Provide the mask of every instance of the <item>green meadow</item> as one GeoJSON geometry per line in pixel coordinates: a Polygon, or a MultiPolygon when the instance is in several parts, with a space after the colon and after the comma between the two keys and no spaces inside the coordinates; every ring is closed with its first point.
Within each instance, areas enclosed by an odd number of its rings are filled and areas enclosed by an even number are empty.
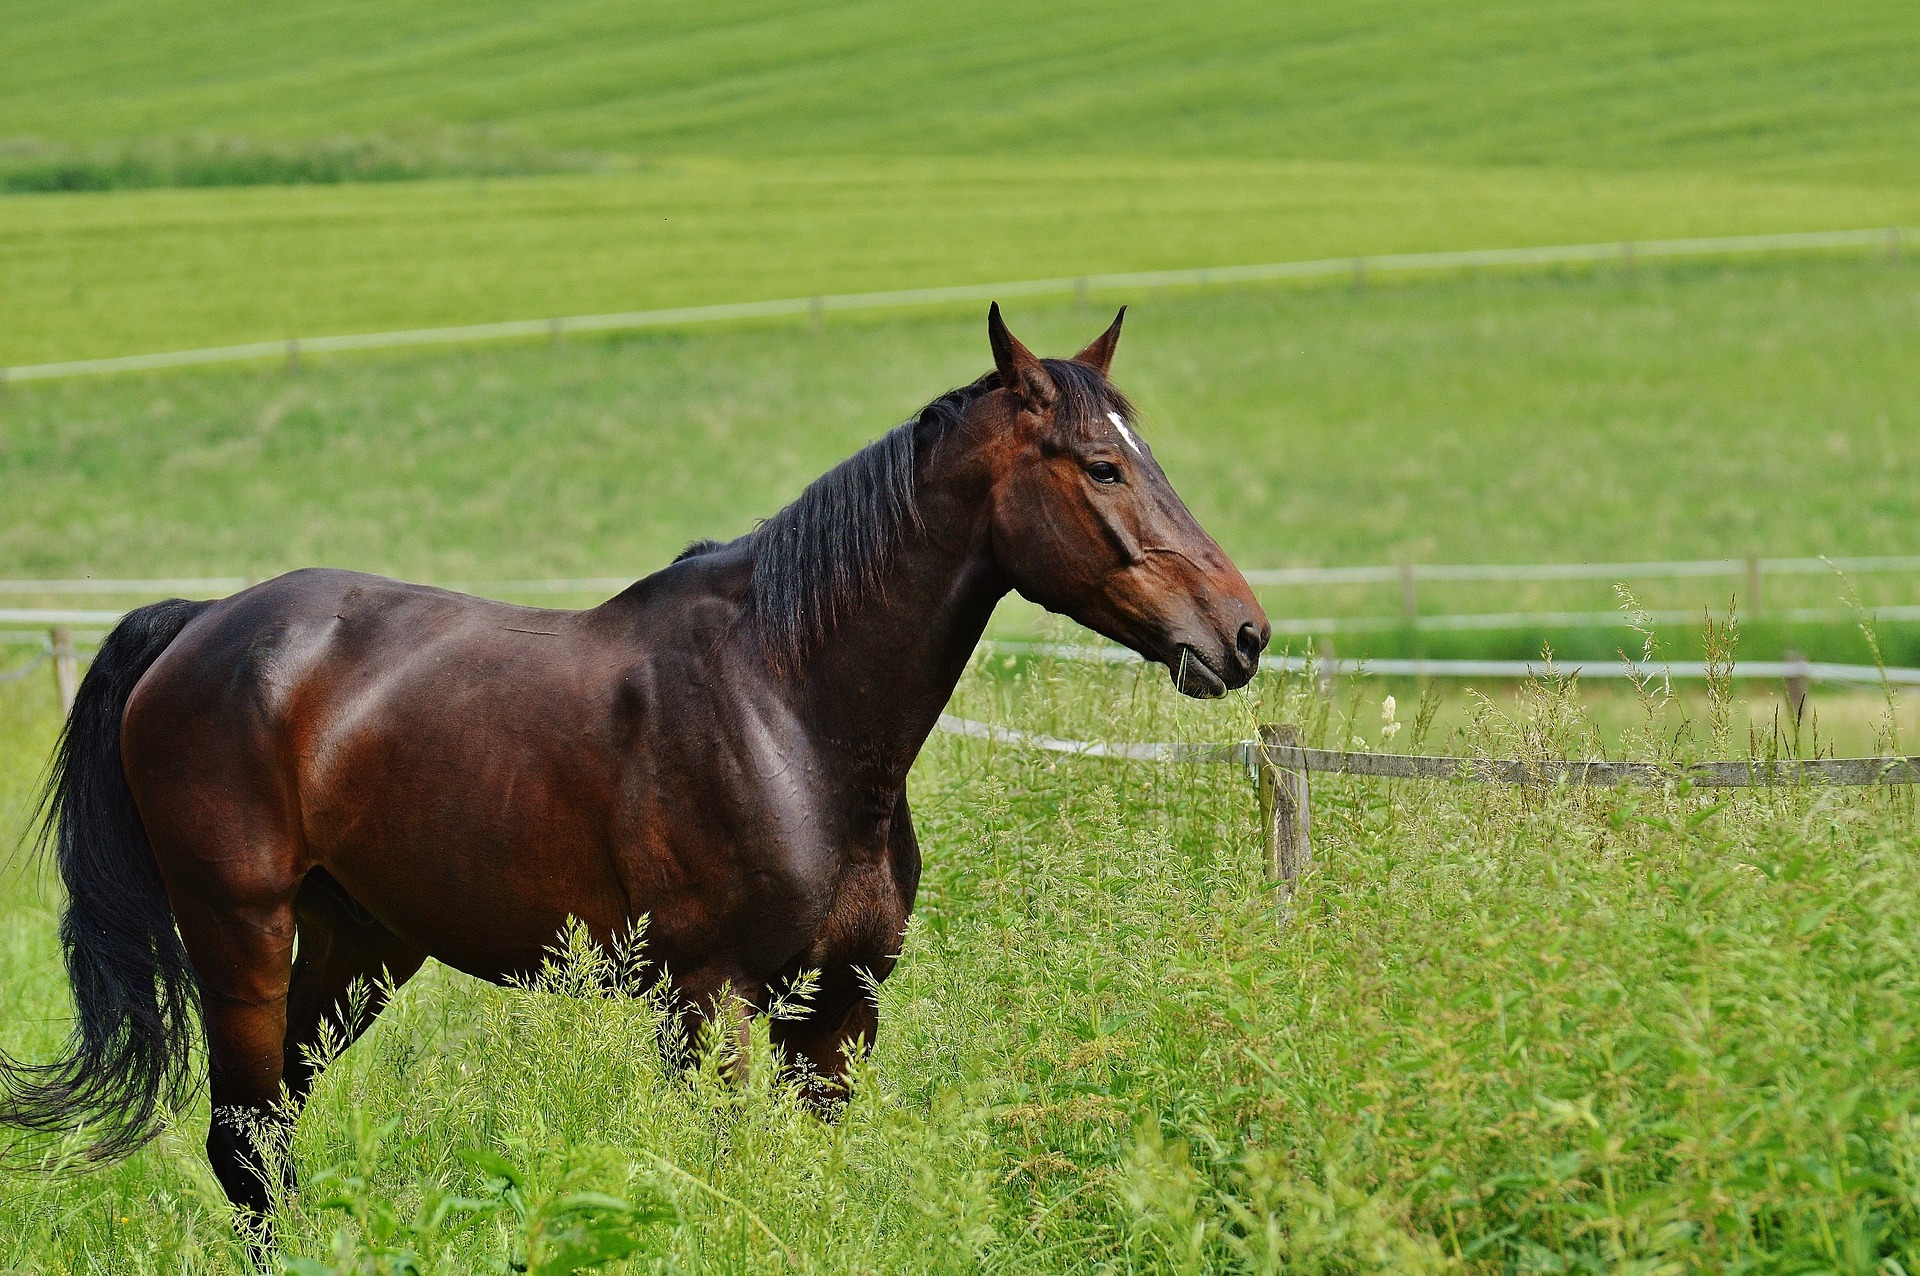
{"type": "MultiPolygon", "coordinates": [[[[1545,792],[1316,780],[1316,868],[1288,901],[1261,874],[1253,787],[1236,770],[1058,760],[936,736],[912,779],[930,870],[860,1095],[837,1126],[804,1116],[774,1082],[762,1037],[745,1086],[661,1073],[654,1002],[588,996],[597,957],[576,951],[536,993],[493,990],[432,966],[322,1081],[293,1153],[315,1189],[281,1210],[285,1253],[335,1271],[379,1271],[378,1247],[418,1251],[435,1271],[477,1271],[526,1257],[541,1214],[583,1189],[613,1194],[660,1221],[638,1226],[630,1271],[1892,1271],[1920,1249],[1913,1030],[1915,873],[1911,805],[1875,792],[1545,792]],[[507,1158],[528,1209],[427,1226],[440,1198],[496,1199],[472,1148],[507,1158]]],[[[1914,266],[1852,257],[1439,278],[1380,286],[1211,290],[1153,296],[1135,312],[1117,369],[1175,483],[1243,564],[1871,552],[1903,547],[1913,520],[1914,266]]],[[[446,580],[647,571],[695,535],[740,533],[823,467],[985,363],[982,319],[970,309],[545,344],[14,387],[0,406],[6,490],[20,494],[3,553],[19,575],[269,572],[313,560],[446,580]]],[[[1159,672],[984,655],[955,702],[969,715],[1080,737],[1228,740],[1284,718],[1324,745],[1528,756],[1733,757],[1789,739],[1773,689],[1737,682],[1737,698],[1556,685],[1463,691],[1270,679],[1218,706],[1178,701],[1159,672]]],[[[0,1261],[25,1272],[246,1270],[199,1146],[207,1116],[196,1107],[129,1162],[72,1177],[0,1170],[0,1261]]],[[[0,1042],[43,1058],[64,1030],[53,888],[21,857],[2,906],[0,1042]]],[[[0,819],[21,830],[56,723],[45,673],[0,688],[0,819]]],[[[1897,749],[1920,725],[1874,695],[1817,693],[1802,751],[1897,749]]],[[[1018,308],[1015,325],[1043,350],[1068,350],[1106,316],[1065,302],[1018,308]]],[[[1012,604],[999,633],[1055,633],[1012,604]]],[[[1813,580],[1799,602],[1834,602],[1843,582],[1813,580]]],[[[1639,641],[1617,633],[1561,636],[1611,648],[1639,641]]],[[[1661,634],[1671,654],[1699,642],[1685,626],[1661,634]]],[[[1484,588],[1434,605],[1514,601],[1484,588]]],[[[56,1168],[71,1145],[32,1149],[56,1168]]]]}
{"type": "MultiPolygon", "coordinates": [[[[1874,255],[1464,276],[1350,286],[1268,287],[1152,294],[1134,301],[1115,376],[1140,404],[1152,444],[1193,509],[1243,567],[1380,562],[1536,562],[1912,553],[1920,514],[1920,356],[1916,266],[1874,255]]],[[[982,316],[972,308],[833,319],[413,354],[17,386],[0,401],[0,478],[11,497],[0,552],[13,577],[266,576],[314,562],[448,582],[641,575],[697,537],[740,535],[833,462],[988,364],[982,316]]],[[[1852,622],[1800,630],[1767,620],[1767,609],[1840,606],[1846,581],[1781,577],[1743,604],[1751,657],[1772,659],[1791,646],[1831,659],[1869,659],[1852,622]]],[[[1609,584],[1427,586],[1420,605],[1433,612],[1614,609],[1609,584]]],[[[1548,642],[1564,653],[1610,660],[1624,634],[1536,632],[1423,636],[1426,654],[1533,656],[1548,642]]],[[[1069,353],[1110,315],[1098,299],[1018,304],[1012,320],[1038,349],[1069,353]]],[[[1278,617],[1393,613],[1400,600],[1393,589],[1267,591],[1278,617]]],[[[1635,582],[1648,608],[1724,608],[1745,581],[1635,582]]],[[[1854,584],[1867,604],[1918,603],[1909,578],[1862,576],[1854,584]]],[[[1883,634],[1891,663],[1920,663],[1920,626],[1891,624],[1883,634]]],[[[1413,639],[1393,631],[1355,639],[1349,654],[1409,652],[1413,639]]],[[[1031,613],[1010,608],[1008,632],[1031,632],[1031,613]]],[[[1690,625],[1671,654],[1692,653],[1690,625]]]]}
{"type": "Polygon", "coordinates": [[[450,149],[445,180],[0,197],[0,361],[14,364],[278,338],[826,293],[1380,252],[1920,223],[1920,90],[1910,73],[1920,25],[1907,10],[1869,3],[1674,7],[1618,0],[1546,7],[1484,1],[1425,12],[1397,3],[1281,8],[1236,2],[1197,18],[1160,5],[1073,6],[1036,17],[1012,5],[956,10],[893,1],[822,7],[564,4],[527,15],[507,6],[338,2],[289,11],[203,1],[162,11],[123,3],[14,8],[0,40],[0,172],[65,153],[83,178],[182,139],[267,149],[258,180],[285,181],[308,146],[318,174],[343,147],[420,152],[406,171],[432,175],[436,149],[450,149]],[[537,175],[588,156],[598,172],[537,175]]]}
{"type": "Polygon", "coordinates": [[[692,11],[668,4],[569,0],[533,12],[496,0],[379,5],[366,0],[330,0],[293,11],[209,0],[162,11],[125,0],[72,5],[22,0],[0,38],[0,116],[11,134],[80,143],[190,130],[287,139],[373,133],[413,124],[510,128],[542,143],[646,159],[669,155],[1017,155],[1042,164],[1077,154],[1362,159],[1456,167],[1536,166],[1599,171],[1738,172],[1830,183],[1912,183],[1920,90],[1911,73],[1920,27],[1912,13],[1866,0],[1837,0],[1816,10],[1779,1],[1678,7],[1641,0],[1582,0],[1548,7],[1496,0],[1425,9],[1394,0],[1286,8],[1234,0],[1194,13],[1135,0],[1053,6],[1045,16],[1001,0],[964,9],[881,0],[839,5],[720,3],[692,11]]]}
{"type": "MultiPolygon", "coordinates": [[[[879,991],[883,1027],[852,1104],[836,1125],[806,1116],[776,1083],[760,1032],[744,1084],[661,1073],[653,999],[605,999],[602,959],[577,949],[532,992],[493,989],[431,966],[321,1082],[293,1149],[311,1188],[279,1211],[282,1245],[310,1271],[387,1272],[403,1249],[437,1272],[508,1270],[571,1192],[607,1193],[662,1220],[635,1228],[631,1272],[1035,1271],[1220,1272],[1901,1271],[1920,1261],[1915,922],[1920,906],[1911,806],[1865,791],[1517,791],[1320,779],[1314,785],[1316,867],[1287,899],[1262,876],[1252,788],[1235,769],[1062,760],[936,736],[912,779],[929,865],[899,971],[879,991]],[[498,1199],[475,1148],[514,1167],[531,1224],[505,1209],[435,1221],[436,1201],[498,1199]]],[[[1161,673],[1030,664],[1011,675],[984,664],[962,684],[959,710],[1065,732],[1184,739],[1232,738],[1259,716],[1296,719],[1318,743],[1556,756],[1581,753],[1596,726],[1571,688],[1547,686],[1440,726],[1409,701],[1390,723],[1372,696],[1325,701],[1273,679],[1220,706],[1176,702],[1161,673]]],[[[243,1272],[246,1262],[200,1152],[204,1101],[128,1162],[73,1176],[72,1143],[35,1149],[62,1177],[0,1170],[0,1263],[25,1272],[243,1272]]],[[[63,1030],[50,900],[16,882],[5,903],[0,995],[8,1047],[44,1055],[63,1030]]],[[[1655,697],[1622,707],[1635,757],[1737,751],[1721,705],[1655,697]]],[[[0,689],[6,819],[17,826],[53,724],[40,686],[0,689]]]]}
{"type": "MultiPolygon", "coordinates": [[[[278,1210],[286,1271],[555,1271],[566,1226],[620,1235],[628,1272],[1920,1273],[1920,846],[1910,794],[1867,790],[1552,790],[1314,778],[1314,865],[1290,896],[1264,876],[1253,785],[1234,768],[1074,760],[935,735],[910,781],[928,872],[857,1095],[837,1125],[815,1121],[778,1085],[761,1028],[742,1083],[662,1071],[650,991],[607,999],[604,956],[574,947],[532,991],[488,988],[431,963],[319,1084],[293,1149],[308,1189],[278,1210]]],[[[231,3],[19,2],[1,30],[0,366],[337,333],[925,286],[1399,252],[1920,224],[1920,11],[1870,3],[1325,5],[800,5],[231,3]]],[[[1853,251],[1018,300],[1011,326],[1042,353],[1069,353],[1130,304],[1115,374],[1176,487],[1241,566],[1898,555],[1920,549],[1920,262],[1853,251]]],[[[319,562],[511,594],[511,579],[639,576],[697,537],[740,535],[836,460],[989,364],[981,305],[8,385],[0,390],[0,578],[263,576],[319,562]]],[[[1517,686],[1263,677],[1222,703],[1181,701],[1160,672],[986,649],[960,685],[956,713],[1076,738],[1225,741],[1286,720],[1323,747],[1529,758],[1912,752],[1912,694],[1817,687],[1797,731],[1776,687],[1542,680],[1517,686]]],[[[249,1273],[204,1154],[204,1095],[129,1161],[84,1169],[71,1139],[18,1144],[0,1171],[0,1273],[249,1273]]],[[[1739,618],[1735,656],[1920,664],[1920,623],[1790,622],[1787,608],[1920,604],[1910,575],[1768,579],[1628,582],[1641,606],[1739,618]]],[[[56,884],[23,843],[0,861],[0,1047],[41,1061],[68,1030],[56,884]]],[[[0,842],[23,837],[59,722],[50,677],[19,644],[0,649],[0,842]]],[[[1617,659],[1640,635],[1596,627],[1339,636],[1340,654],[1617,659]]],[[[1603,582],[1423,586],[1422,611],[1613,610],[1623,601],[1603,582]]],[[[1395,613],[1392,587],[1262,591],[1276,618],[1395,613]]],[[[1011,600],[995,637],[1085,638],[1011,600]]],[[[1695,622],[1657,626],[1657,655],[1698,659],[1715,641],[1695,622]]],[[[128,606],[141,598],[13,594],[4,606],[128,606]]]]}
{"type": "Polygon", "coordinates": [[[319,335],[861,291],[1409,251],[1920,224],[1920,189],[1797,185],[1738,178],[1510,170],[1455,170],[1353,163],[1067,157],[1043,161],[999,159],[661,160],[640,172],[369,184],[36,195],[0,198],[0,294],[26,300],[0,311],[0,359],[24,363],[319,335]]]}

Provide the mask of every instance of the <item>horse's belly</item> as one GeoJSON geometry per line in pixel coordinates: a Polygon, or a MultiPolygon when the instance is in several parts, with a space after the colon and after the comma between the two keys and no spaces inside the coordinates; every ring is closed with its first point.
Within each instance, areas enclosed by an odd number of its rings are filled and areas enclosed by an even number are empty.
{"type": "Polygon", "coordinates": [[[618,932],[627,922],[627,900],[603,850],[605,834],[576,812],[545,811],[539,820],[517,817],[488,802],[484,809],[445,809],[445,798],[425,810],[396,793],[383,804],[384,818],[360,821],[310,843],[311,855],[340,881],[349,894],[394,933],[443,962],[479,977],[493,979],[530,973],[559,939],[570,918],[577,919],[603,940],[618,932]]]}

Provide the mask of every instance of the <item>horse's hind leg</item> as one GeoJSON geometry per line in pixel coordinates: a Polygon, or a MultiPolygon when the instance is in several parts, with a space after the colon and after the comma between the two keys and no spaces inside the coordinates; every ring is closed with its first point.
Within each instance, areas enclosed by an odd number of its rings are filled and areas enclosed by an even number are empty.
{"type": "MultiPolygon", "coordinates": [[[[186,890],[174,889],[176,920],[200,985],[207,1042],[212,1117],[206,1146],[213,1171],[232,1203],[262,1220],[271,1206],[269,1150],[283,1151],[288,1131],[280,1104],[287,1005],[295,930],[294,895],[297,881],[290,876],[274,890],[249,873],[239,889],[213,890],[202,880],[186,890]]],[[[282,1156],[279,1170],[291,1187],[291,1163],[282,1156]]]]}
{"type": "Polygon", "coordinates": [[[291,1099],[302,1104],[318,1074],[314,1053],[328,1034],[337,1050],[358,1039],[384,1007],[390,994],[418,970],[426,955],[399,938],[364,911],[324,869],[315,869],[302,884],[296,903],[299,942],[288,1002],[283,1068],[291,1099]],[[364,994],[354,991],[355,981],[362,981],[364,994]]]}

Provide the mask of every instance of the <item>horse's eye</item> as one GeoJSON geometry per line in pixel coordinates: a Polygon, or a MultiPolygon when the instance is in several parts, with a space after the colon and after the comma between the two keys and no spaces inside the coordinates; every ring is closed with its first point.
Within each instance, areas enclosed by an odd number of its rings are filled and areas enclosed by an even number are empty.
{"type": "Polygon", "coordinates": [[[1088,466],[1088,473],[1097,482],[1103,484],[1114,484],[1120,482],[1122,476],[1119,467],[1110,462],[1104,461],[1096,461],[1088,466]]]}

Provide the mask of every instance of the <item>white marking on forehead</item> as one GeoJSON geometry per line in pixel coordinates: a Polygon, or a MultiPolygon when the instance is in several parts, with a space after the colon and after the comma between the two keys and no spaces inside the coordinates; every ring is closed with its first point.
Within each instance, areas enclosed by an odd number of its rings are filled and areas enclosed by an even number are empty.
{"type": "Polygon", "coordinates": [[[1139,455],[1145,455],[1137,439],[1119,414],[1111,410],[1107,412],[1108,418],[1117,428],[1128,445],[1139,455]]]}

